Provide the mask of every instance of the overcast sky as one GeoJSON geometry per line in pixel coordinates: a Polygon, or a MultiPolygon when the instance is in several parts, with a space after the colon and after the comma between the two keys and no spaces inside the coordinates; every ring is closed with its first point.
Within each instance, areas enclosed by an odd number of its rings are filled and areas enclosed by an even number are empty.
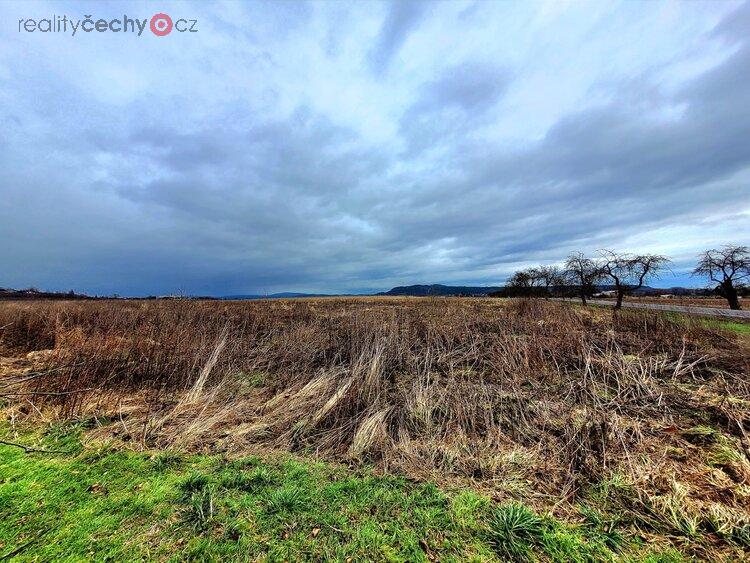
{"type": "Polygon", "coordinates": [[[26,287],[135,295],[174,292],[217,295],[285,291],[360,292],[413,283],[500,285],[517,267],[561,261],[572,250],[591,252],[603,247],[664,253],[672,256],[674,273],[651,285],[702,284],[686,275],[699,251],[728,242],[750,244],[750,4],[727,2],[489,2],[295,2],[186,4],[162,1],[157,3],[0,3],[0,287],[26,287]],[[157,11],[196,21],[197,33],[111,33],[47,33],[19,31],[19,18],[149,18],[157,11]]]}

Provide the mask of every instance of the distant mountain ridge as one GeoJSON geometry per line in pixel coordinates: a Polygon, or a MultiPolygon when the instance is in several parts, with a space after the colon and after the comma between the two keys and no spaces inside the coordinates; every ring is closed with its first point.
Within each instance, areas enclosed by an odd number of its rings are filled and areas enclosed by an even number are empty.
{"type": "Polygon", "coordinates": [[[486,296],[493,292],[499,291],[503,289],[501,286],[450,286],[439,284],[423,285],[398,286],[388,291],[375,294],[381,296],[482,296],[486,296]]]}

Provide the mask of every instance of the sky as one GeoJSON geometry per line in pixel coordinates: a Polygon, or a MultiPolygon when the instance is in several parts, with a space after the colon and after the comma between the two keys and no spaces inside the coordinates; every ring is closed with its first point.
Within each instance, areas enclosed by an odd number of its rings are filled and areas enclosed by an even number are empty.
{"type": "Polygon", "coordinates": [[[725,244],[750,244],[750,2],[556,2],[320,2],[130,3],[0,2],[0,285],[135,296],[174,293],[223,295],[279,292],[370,292],[413,283],[499,285],[519,267],[559,263],[573,250],[594,255],[598,249],[667,254],[672,268],[651,286],[703,285],[689,274],[700,251],[725,244]],[[42,32],[44,18],[149,20],[157,12],[168,14],[175,26],[168,35],[157,36],[146,22],[143,31],[42,32]]]}

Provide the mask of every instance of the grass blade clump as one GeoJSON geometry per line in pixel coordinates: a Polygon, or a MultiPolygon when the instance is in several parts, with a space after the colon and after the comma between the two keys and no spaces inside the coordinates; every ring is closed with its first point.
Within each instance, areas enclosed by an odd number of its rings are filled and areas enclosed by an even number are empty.
{"type": "Polygon", "coordinates": [[[490,521],[490,541],[496,553],[504,560],[517,561],[526,561],[530,559],[532,547],[541,540],[543,533],[543,522],[536,514],[522,504],[518,503],[511,503],[499,507],[494,510],[490,521]]]}
{"type": "Polygon", "coordinates": [[[307,499],[304,493],[301,489],[294,487],[285,487],[274,490],[270,495],[267,500],[266,506],[269,513],[276,514],[301,511],[307,503],[307,499]]]}

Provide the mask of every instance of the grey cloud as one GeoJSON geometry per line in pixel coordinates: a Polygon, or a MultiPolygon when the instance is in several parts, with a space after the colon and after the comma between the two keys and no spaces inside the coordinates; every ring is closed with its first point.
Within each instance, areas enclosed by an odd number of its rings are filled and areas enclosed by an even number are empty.
{"type": "Polygon", "coordinates": [[[483,112],[493,105],[507,88],[509,80],[508,72],[503,69],[470,61],[466,63],[445,69],[437,79],[422,86],[418,101],[412,106],[414,111],[423,112],[439,111],[447,107],[455,107],[467,112],[483,112]]]}
{"type": "MultiPolygon", "coordinates": [[[[750,114],[741,110],[750,93],[750,49],[743,47],[717,68],[701,75],[678,94],[675,102],[688,104],[683,115],[673,120],[640,115],[636,109],[631,111],[617,98],[606,106],[574,114],[559,121],[536,146],[509,153],[476,143],[462,155],[452,155],[463,174],[448,182],[437,181],[413,195],[409,207],[417,219],[398,232],[412,240],[429,240],[427,233],[439,232],[470,246],[475,265],[489,265],[518,258],[519,253],[543,253],[552,249],[563,252],[593,236],[617,238],[711,209],[729,211],[737,205],[750,203],[750,188],[741,182],[723,187],[720,196],[705,186],[747,169],[750,162],[750,145],[743,140],[750,136],[750,114]]],[[[390,220],[400,222],[398,214],[390,220]]]]}
{"type": "Polygon", "coordinates": [[[507,90],[511,80],[510,72],[505,69],[474,62],[467,62],[444,70],[436,79],[422,85],[415,101],[404,113],[400,120],[400,129],[411,151],[417,152],[443,142],[460,142],[460,138],[470,129],[483,122],[487,112],[494,106],[507,90]]]}
{"type": "Polygon", "coordinates": [[[387,70],[392,60],[425,13],[427,4],[419,0],[396,0],[389,3],[388,11],[375,43],[369,53],[369,63],[372,70],[378,76],[383,75],[387,70]]]}
{"type": "Polygon", "coordinates": [[[744,2],[720,22],[713,31],[714,36],[721,37],[734,42],[742,42],[747,40],[748,30],[750,27],[750,2],[744,2]]]}

